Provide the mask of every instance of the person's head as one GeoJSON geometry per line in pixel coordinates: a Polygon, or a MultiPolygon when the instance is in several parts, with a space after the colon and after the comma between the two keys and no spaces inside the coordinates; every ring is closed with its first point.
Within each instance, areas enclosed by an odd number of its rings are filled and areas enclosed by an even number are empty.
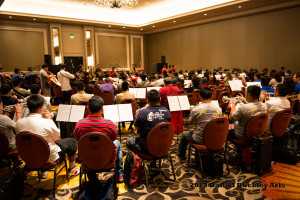
{"type": "Polygon", "coordinates": [[[84,66],[80,64],[79,67],[79,71],[84,71],[84,66]]]}
{"type": "Polygon", "coordinates": [[[15,68],[14,70],[15,74],[18,74],[22,71],[18,68],[15,68]]]}
{"type": "Polygon", "coordinates": [[[296,82],[299,83],[300,81],[300,73],[299,71],[296,75],[296,82]]]}
{"type": "Polygon", "coordinates": [[[41,95],[33,94],[34,95],[30,95],[27,100],[27,106],[31,114],[32,113],[37,113],[42,114],[43,111],[44,99],[41,95]]]}
{"type": "Polygon", "coordinates": [[[3,68],[0,68],[0,72],[3,72],[3,68]]]}
{"type": "Polygon", "coordinates": [[[141,80],[144,81],[145,81],[147,76],[144,74],[141,75],[141,80]]]}
{"type": "Polygon", "coordinates": [[[81,81],[76,81],[76,84],[75,82],[77,90],[80,91],[84,91],[85,90],[85,86],[83,82],[81,81]]]}
{"type": "Polygon", "coordinates": [[[261,76],[261,74],[257,73],[255,73],[254,78],[255,81],[260,80],[261,76]]]}
{"type": "Polygon", "coordinates": [[[1,91],[2,95],[6,95],[10,93],[11,91],[11,85],[9,84],[3,84],[1,88],[1,91]]]}
{"type": "Polygon", "coordinates": [[[178,77],[178,72],[174,72],[173,75],[174,73],[174,77],[178,77]]]}
{"type": "Polygon", "coordinates": [[[275,93],[275,97],[285,97],[287,94],[287,87],[283,84],[278,84],[276,87],[275,91],[274,95],[275,93]]]}
{"type": "Polygon", "coordinates": [[[200,92],[200,99],[203,100],[210,100],[212,97],[212,91],[209,87],[205,87],[201,89],[200,92]]]}
{"type": "Polygon", "coordinates": [[[164,79],[165,86],[166,85],[170,85],[172,82],[172,78],[168,77],[164,79]]]}
{"type": "Polygon", "coordinates": [[[245,94],[246,100],[249,102],[256,100],[259,100],[260,93],[261,91],[260,87],[255,85],[250,85],[252,86],[247,87],[245,94]]]}
{"type": "Polygon", "coordinates": [[[233,80],[232,75],[230,71],[227,71],[226,74],[227,79],[229,80],[233,80]]]}
{"type": "Polygon", "coordinates": [[[121,81],[126,81],[127,79],[127,77],[124,73],[124,75],[122,75],[121,79],[123,80],[121,81]]]}
{"type": "Polygon", "coordinates": [[[16,86],[20,86],[21,82],[20,80],[16,79],[13,81],[13,85],[16,86]]]}
{"type": "Polygon", "coordinates": [[[107,74],[106,72],[104,75],[105,78],[108,78],[109,76],[108,72],[107,74]]]}
{"type": "Polygon", "coordinates": [[[28,71],[32,72],[33,70],[33,68],[32,67],[28,67],[28,71]]]}
{"type": "Polygon", "coordinates": [[[42,68],[46,71],[48,70],[48,65],[44,64],[43,66],[42,64],[42,68]]]}
{"type": "Polygon", "coordinates": [[[93,114],[102,114],[103,110],[104,100],[99,96],[94,96],[90,99],[89,99],[88,103],[88,107],[92,115],[93,114]]]}
{"type": "Polygon", "coordinates": [[[198,77],[194,77],[192,80],[193,85],[194,87],[198,87],[200,83],[200,79],[198,77]]]}
{"type": "Polygon", "coordinates": [[[152,83],[153,82],[157,80],[156,79],[155,75],[151,75],[150,79],[152,83]]]}
{"type": "Polygon", "coordinates": [[[158,74],[158,79],[161,79],[163,76],[160,74],[158,74]]]}
{"type": "Polygon", "coordinates": [[[160,93],[156,90],[153,89],[147,92],[147,98],[150,105],[160,104],[160,93]]]}
{"type": "Polygon", "coordinates": [[[112,71],[116,70],[115,69],[115,67],[112,67],[112,71]]]}
{"type": "Polygon", "coordinates": [[[261,85],[264,86],[269,86],[270,78],[267,76],[262,76],[261,79],[261,85]]]}
{"type": "Polygon", "coordinates": [[[59,64],[60,68],[61,69],[65,70],[66,69],[66,65],[62,64],[59,64]]]}
{"type": "Polygon", "coordinates": [[[282,82],[282,78],[280,73],[279,72],[275,72],[273,75],[273,76],[276,81],[276,82],[281,83],[282,82]]]}
{"type": "Polygon", "coordinates": [[[33,84],[30,88],[30,92],[33,94],[40,94],[41,87],[37,84],[33,84]]]}
{"type": "Polygon", "coordinates": [[[122,83],[122,89],[123,91],[127,91],[129,87],[129,85],[127,81],[123,82],[122,83]]]}
{"type": "Polygon", "coordinates": [[[105,81],[105,83],[110,83],[110,79],[108,78],[106,78],[105,81]]]}

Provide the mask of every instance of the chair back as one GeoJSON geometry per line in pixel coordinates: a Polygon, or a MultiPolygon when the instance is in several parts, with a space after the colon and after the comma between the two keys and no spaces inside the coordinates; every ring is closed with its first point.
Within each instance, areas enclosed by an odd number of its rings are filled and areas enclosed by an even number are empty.
{"type": "Polygon", "coordinates": [[[245,96],[245,92],[241,90],[239,91],[232,91],[231,93],[231,97],[235,97],[239,95],[239,94],[243,94],[241,95],[245,96]]]}
{"type": "Polygon", "coordinates": [[[131,99],[125,99],[120,103],[123,104],[129,104],[129,102],[132,106],[132,110],[133,116],[135,118],[136,117],[137,105],[135,100],[131,99]]]}
{"type": "Polygon", "coordinates": [[[197,103],[195,95],[192,93],[188,93],[190,94],[187,94],[190,105],[195,105],[193,106],[197,105],[197,103]]]}
{"type": "Polygon", "coordinates": [[[187,95],[187,92],[184,90],[180,90],[180,95],[187,95]]]}
{"type": "Polygon", "coordinates": [[[212,100],[216,100],[217,96],[217,90],[215,88],[211,88],[212,92],[212,100]]]}
{"type": "Polygon", "coordinates": [[[104,101],[104,105],[109,105],[113,104],[113,95],[110,91],[106,90],[104,90],[100,92],[100,98],[101,96],[104,101]]]}
{"type": "Polygon", "coordinates": [[[170,148],[173,140],[174,130],[172,123],[168,122],[164,122],[156,125],[149,133],[147,139],[147,148],[150,154],[156,157],[163,157],[167,155],[170,148]]]}
{"type": "Polygon", "coordinates": [[[277,113],[273,118],[270,125],[270,129],[273,136],[279,138],[277,137],[282,137],[283,135],[286,131],[289,125],[293,114],[293,110],[291,109],[285,109],[285,110],[278,112],[277,113]]]}
{"type": "Polygon", "coordinates": [[[45,164],[46,164],[49,158],[50,154],[50,149],[48,143],[41,137],[32,133],[26,132],[21,132],[16,135],[16,144],[19,154],[25,162],[27,167],[28,168],[32,168],[37,169],[41,167],[45,164]]]}
{"type": "Polygon", "coordinates": [[[0,157],[2,157],[6,156],[9,151],[9,143],[7,138],[5,134],[1,132],[0,135],[0,157]]]}
{"type": "Polygon", "coordinates": [[[93,94],[96,96],[100,96],[100,91],[98,87],[94,87],[93,90],[93,94]]]}
{"type": "Polygon", "coordinates": [[[77,104],[79,105],[85,105],[84,119],[85,118],[90,114],[88,107],[88,101],[82,101],[77,104]]]}
{"type": "Polygon", "coordinates": [[[197,103],[200,102],[200,90],[196,89],[192,92],[196,98],[196,101],[197,103]]]}
{"type": "Polygon", "coordinates": [[[75,87],[72,87],[72,95],[76,94],[78,91],[79,90],[75,87]]]}
{"type": "Polygon", "coordinates": [[[230,97],[230,93],[228,92],[222,92],[221,94],[220,92],[217,99],[219,104],[222,109],[223,110],[224,110],[228,107],[228,103],[224,103],[222,99],[223,99],[223,96],[227,96],[230,97]]]}
{"type": "Polygon", "coordinates": [[[107,136],[107,135],[102,132],[90,132],[83,135],[82,135],[78,142],[78,150],[79,156],[82,160],[82,163],[88,168],[92,170],[100,170],[107,166],[112,159],[114,151],[114,147],[113,143],[107,136]]]}
{"type": "Polygon", "coordinates": [[[250,142],[253,137],[253,136],[257,136],[263,134],[264,134],[268,121],[268,116],[266,113],[262,113],[252,117],[247,123],[244,130],[245,136],[247,141],[250,142]]]}
{"type": "Polygon", "coordinates": [[[209,122],[205,127],[203,132],[204,142],[208,149],[212,151],[217,151],[222,149],[226,141],[228,135],[229,125],[229,120],[226,118],[218,118],[209,122]]]}
{"type": "Polygon", "coordinates": [[[59,86],[54,86],[53,89],[54,96],[57,98],[62,98],[63,97],[61,87],[59,86]]]}

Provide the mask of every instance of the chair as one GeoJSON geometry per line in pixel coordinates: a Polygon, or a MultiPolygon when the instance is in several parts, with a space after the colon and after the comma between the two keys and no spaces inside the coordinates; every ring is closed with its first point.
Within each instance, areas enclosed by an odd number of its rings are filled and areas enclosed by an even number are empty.
{"type": "Polygon", "coordinates": [[[61,87],[59,86],[54,86],[53,89],[53,91],[55,98],[62,98],[63,97],[61,87]]]}
{"type": "Polygon", "coordinates": [[[86,101],[81,101],[83,102],[79,102],[78,105],[85,105],[84,119],[85,118],[90,114],[88,107],[88,102],[86,101]]]}
{"type": "Polygon", "coordinates": [[[98,87],[94,87],[93,90],[92,90],[94,95],[96,96],[100,96],[100,91],[98,87]]]}
{"type": "Polygon", "coordinates": [[[101,91],[99,96],[102,97],[103,101],[104,99],[104,105],[109,105],[113,104],[113,100],[114,96],[113,95],[110,91],[106,90],[102,90],[104,91],[101,91]]]}
{"type": "Polygon", "coordinates": [[[277,113],[273,118],[270,125],[270,130],[272,134],[275,138],[281,138],[284,134],[289,126],[293,114],[293,110],[291,109],[285,109],[285,110],[278,112],[277,113]]]}
{"type": "MultiPolygon", "coordinates": [[[[173,126],[170,122],[164,122],[156,125],[149,133],[147,139],[147,148],[150,154],[144,154],[138,151],[135,151],[143,161],[144,170],[145,174],[146,182],[147,187],[148,187],[148,183],[147,172],[145,162],[148,161],[155,160],[159,160],[159,164],[161,163],[161,159],[165,158],[169,158],[174,178],[174,181],[176,181],[176,176],[174,170],[172,159],[169,153],[169,150],[172,144],[174,131],[173,126]]],[[[161,166],[159,165],[159,169],[161,166]]]]}
{"type": "Polygon", "coordinates": [[[203,133],[204,143],[203,145],[194,143],[193,142],[189,142],[188,160],[188,165],[189,167],[190,160],[190,156],[191,148],[194,148],[197,154],[198,153],[199,154],[200,162],[200,168],[202,176],[202,180],[203,178],[203,167],[202,162],[201,155],[210,154],[208,153],[222,151],[224,155],[224,160],[226,164],[227,168],[228,176],[229,172],[229,168],[226,157],[226,152],[224,148],[226,141],[228,133],[229,125],[229,120],[226,118],[218,118],[209,122],[205,127],[203,133]]]}
{"type": "MultiPolygon", "coordinates": [[[[80,159],[81,157],[82,163],[80,169],[79,185],[79,189],[81,189],[81,185],[82,173],[86,175],[87,172],[93,172],[97,173],[102,172],[108,172],[114,169],[114,183],[116,188],[117,178],[117,171],[114,160],[112,160],[114,151],[114,146],[113,142],[109,139],[107,135],[102,132],[90,132],[85,134],[79,139],[78,144],[78,152],[80,159]]],[[[118,192],[119,191],[115,190],[116,191],[115,195],[117,196],[118,192]]]]}
{"type": "Polygon", "coordinates": [[[11,161],[12,157],[18,155],[18,150],[10,151],[9,150],[9,144],[8,139],[4,133],[0,133],[0,158],[3,159],[7,160],[9,164],[9,169],[11,169],[11,161]]]}
{"type": "Polygon", "coordinates": [[[78,90],[76,87],[72,87],[72,95],[76,94],[78,90]]]}
{"type": "Polygon", "coordinates": [[[215,88],[211,88],[212,92],[212,100],[216,100],[217,96],[217,90],[215,88]]]}
{"type": "Polygon", "coordinates": [[[192,93],[188,93],[190,94],[187,94],[190,105],[195,105],[193,106],[197,105],[197,103],[195,95],[192,93]]]}
{"type": "Polygon", "coordinates": [[[180,95],[187,95],[187,92],[184,90],[180,90],[180,95]]]}
{"type": "Polygon", "coordinates": [[[56,179],[58,174],[62,171],[63,167],[60,168],[58,172],[57,171],[58,167],[64,164],[66,171],[68,183],[69,182],[69,178],[67,166],[67,162],[65,156],[59,159],[52,163],[47,163],[50,153],[50,149],[48,143],[41,137],[32,133],[26,132],[22,132],[17,134],[16,139],[16,144],[20,155],[26,164],[24,168],[24,177],[26,174],[26,172],[37,171],[39,180],[40,181],[39,171],[54,171],[53,195],[53,199],[55,195],[56,179]]]}
{"type": "Polygon", "coordinates": [[[199,103],[200,101],[200,90],[197,89],[192,92],[196,98],[196,102],[199,103]]]}
{"type": "Polygon", "coordinates": [[[182,87],[182,83],[181,82],[177,82],[176,85],[179,89],[180,91],[182,87]]]}
{"type": "Polygon", "coordinates": [[[239,94],[243,94],[241,95],[245,96],[245,92],[241,90],[239,91],[235,91],[231,92],[231,97],[235,97],[239,95],[239,94]]]}
{"type": "Polygon", "coordinates": [[[226,91],[227,92],[221,92],[220,90],[220,92],[217,99],[219,104],[223,111],[228,107],[228,103],[224,103],[222,99],[223,99],[223,96],[227,96],[230,97],[230,93],[226,91]]]}

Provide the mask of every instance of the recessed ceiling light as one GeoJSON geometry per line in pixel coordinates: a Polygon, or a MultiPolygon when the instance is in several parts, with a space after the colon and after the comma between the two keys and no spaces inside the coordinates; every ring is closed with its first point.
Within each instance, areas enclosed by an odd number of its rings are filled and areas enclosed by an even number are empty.
{"type": "Polygon", "coordinates": [[[37,20],[35,19],[37,18],[33,18],[33,21],[37,20]]]}
{"type": "Polygon", "coordinates": [[[12,16],[9,16],[10,19],[12,19],[12,16]]]}
{"type": "Polygon", "coordinates": [[[155,27],[155,25],[151,26],[154,27],[155,27]]]}
{"type": "Polygon", "coordinates": [[[143,28],[139,29],[142,30],[143,30],[143,28]]]}
{"type": "Polygon", "coordinates": [[[111,27],[111,25],[107,26],[110,27],[111,27]]]}
{"type": "Polygon", "coordinates": [[[238,6],[238,8],[242,8],[242,6],[238,6]]]}
{"type": "Polygon", "coordinates": [[[204,15],[207,16],[206,12],[204,15]]]}
{"type": "Polygon", "coordinates": [[[177,21],[174,20],[173,22],[175,23],[177,21]]]}
{"type": "Polygon", "coordinates": [[[125,27],[122,28],[125,29],[125,27]]]}

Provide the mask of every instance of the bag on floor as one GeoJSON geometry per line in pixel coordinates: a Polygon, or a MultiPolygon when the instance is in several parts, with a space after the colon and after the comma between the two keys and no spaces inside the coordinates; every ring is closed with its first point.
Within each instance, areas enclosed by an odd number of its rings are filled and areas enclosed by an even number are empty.
{"type": "Polygon", "coordinates": [[[125,160],[124,169],[124,176],[123,176],[125,187],[130,190],[139,183],[140,183],[144,173],[144,169],[142,165],[142,159],[136,154],[132,152],[128,152],[128,153],[125,160]]]}
{"type": "MultiPolygon", "coordinates": [[[[209,174],[209,176],[214,177],[219,177],[223,176],[223,160],[222,156],[220,152],[211,152],[211,153],[204,155],[201,156],[202,161],[203,169],[204,172],[209,174]]],[[[201,161],[198,161],[199,157],[197,155],[196,158],[196,163],[198,163],[201,161]]]]}
{"type": "Polygon", "coordinates": [[[272,160],[283,163],[295,165],[298,162],[297,153],[292,149],[287,148],[283,147],[277,147],[273,146],[272,151],[272,160]]]}
{"type": "Polygon", "coordinates": [[[21,199],[24,187],[24,182],[23,178],[22,173],[18,172],[12,172],[14,173],[9,173],[5,176],[0,178],[0,200],[16,200],[21,199]]]}

